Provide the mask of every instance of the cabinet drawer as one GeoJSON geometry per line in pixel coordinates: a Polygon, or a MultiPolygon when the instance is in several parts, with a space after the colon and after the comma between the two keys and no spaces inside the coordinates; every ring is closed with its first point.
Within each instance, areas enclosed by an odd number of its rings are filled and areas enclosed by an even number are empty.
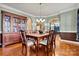
{"type": "Polygon", "coordinates": [[[22,41],[20,39],[20,35],[16,33],[9,33],[7,34],[3,34],[3,44],[4,46],[15,43],[22,41]]]}

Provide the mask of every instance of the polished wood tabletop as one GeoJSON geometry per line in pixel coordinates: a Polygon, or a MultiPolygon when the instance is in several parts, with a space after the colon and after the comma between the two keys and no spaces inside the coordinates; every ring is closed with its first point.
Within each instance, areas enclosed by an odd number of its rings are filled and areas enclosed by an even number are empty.
{"type": "Polygon", "coordinates": [[[49,33],[45,33],[41,34],[37,33],[27,33],[26,36],[28,36],[39,37],[37,38],[47,36],[49,35],[49,33]]]}

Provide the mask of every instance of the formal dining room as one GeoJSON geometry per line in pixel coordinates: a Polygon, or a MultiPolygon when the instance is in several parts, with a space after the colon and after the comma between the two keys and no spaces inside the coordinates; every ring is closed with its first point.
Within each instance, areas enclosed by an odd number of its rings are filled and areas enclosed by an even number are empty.
{"type": "Polygon", "coordinates": [[[79,56],[79,4],[77,3],[0,3],[0,56],[79,56]]]}

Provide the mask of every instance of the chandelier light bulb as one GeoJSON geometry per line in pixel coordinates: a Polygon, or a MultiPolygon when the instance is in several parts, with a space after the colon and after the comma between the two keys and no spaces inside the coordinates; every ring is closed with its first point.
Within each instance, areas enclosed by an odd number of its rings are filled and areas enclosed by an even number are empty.
{"type": "Polygon", "coordinates": [[[40,22],[39,19],[36,19],[37,22],[40,22]]]}

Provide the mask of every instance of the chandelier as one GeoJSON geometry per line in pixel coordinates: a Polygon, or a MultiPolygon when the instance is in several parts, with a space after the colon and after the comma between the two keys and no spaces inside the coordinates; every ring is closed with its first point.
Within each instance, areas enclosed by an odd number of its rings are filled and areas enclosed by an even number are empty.
{"type": "Polygon", "coordinates": [[[36,19],[37,22],[44,22],[46,20],[42,18],[41,15],[41,7],[42,3],[38,4],[40,5],[40,19],[36,19]]]}

